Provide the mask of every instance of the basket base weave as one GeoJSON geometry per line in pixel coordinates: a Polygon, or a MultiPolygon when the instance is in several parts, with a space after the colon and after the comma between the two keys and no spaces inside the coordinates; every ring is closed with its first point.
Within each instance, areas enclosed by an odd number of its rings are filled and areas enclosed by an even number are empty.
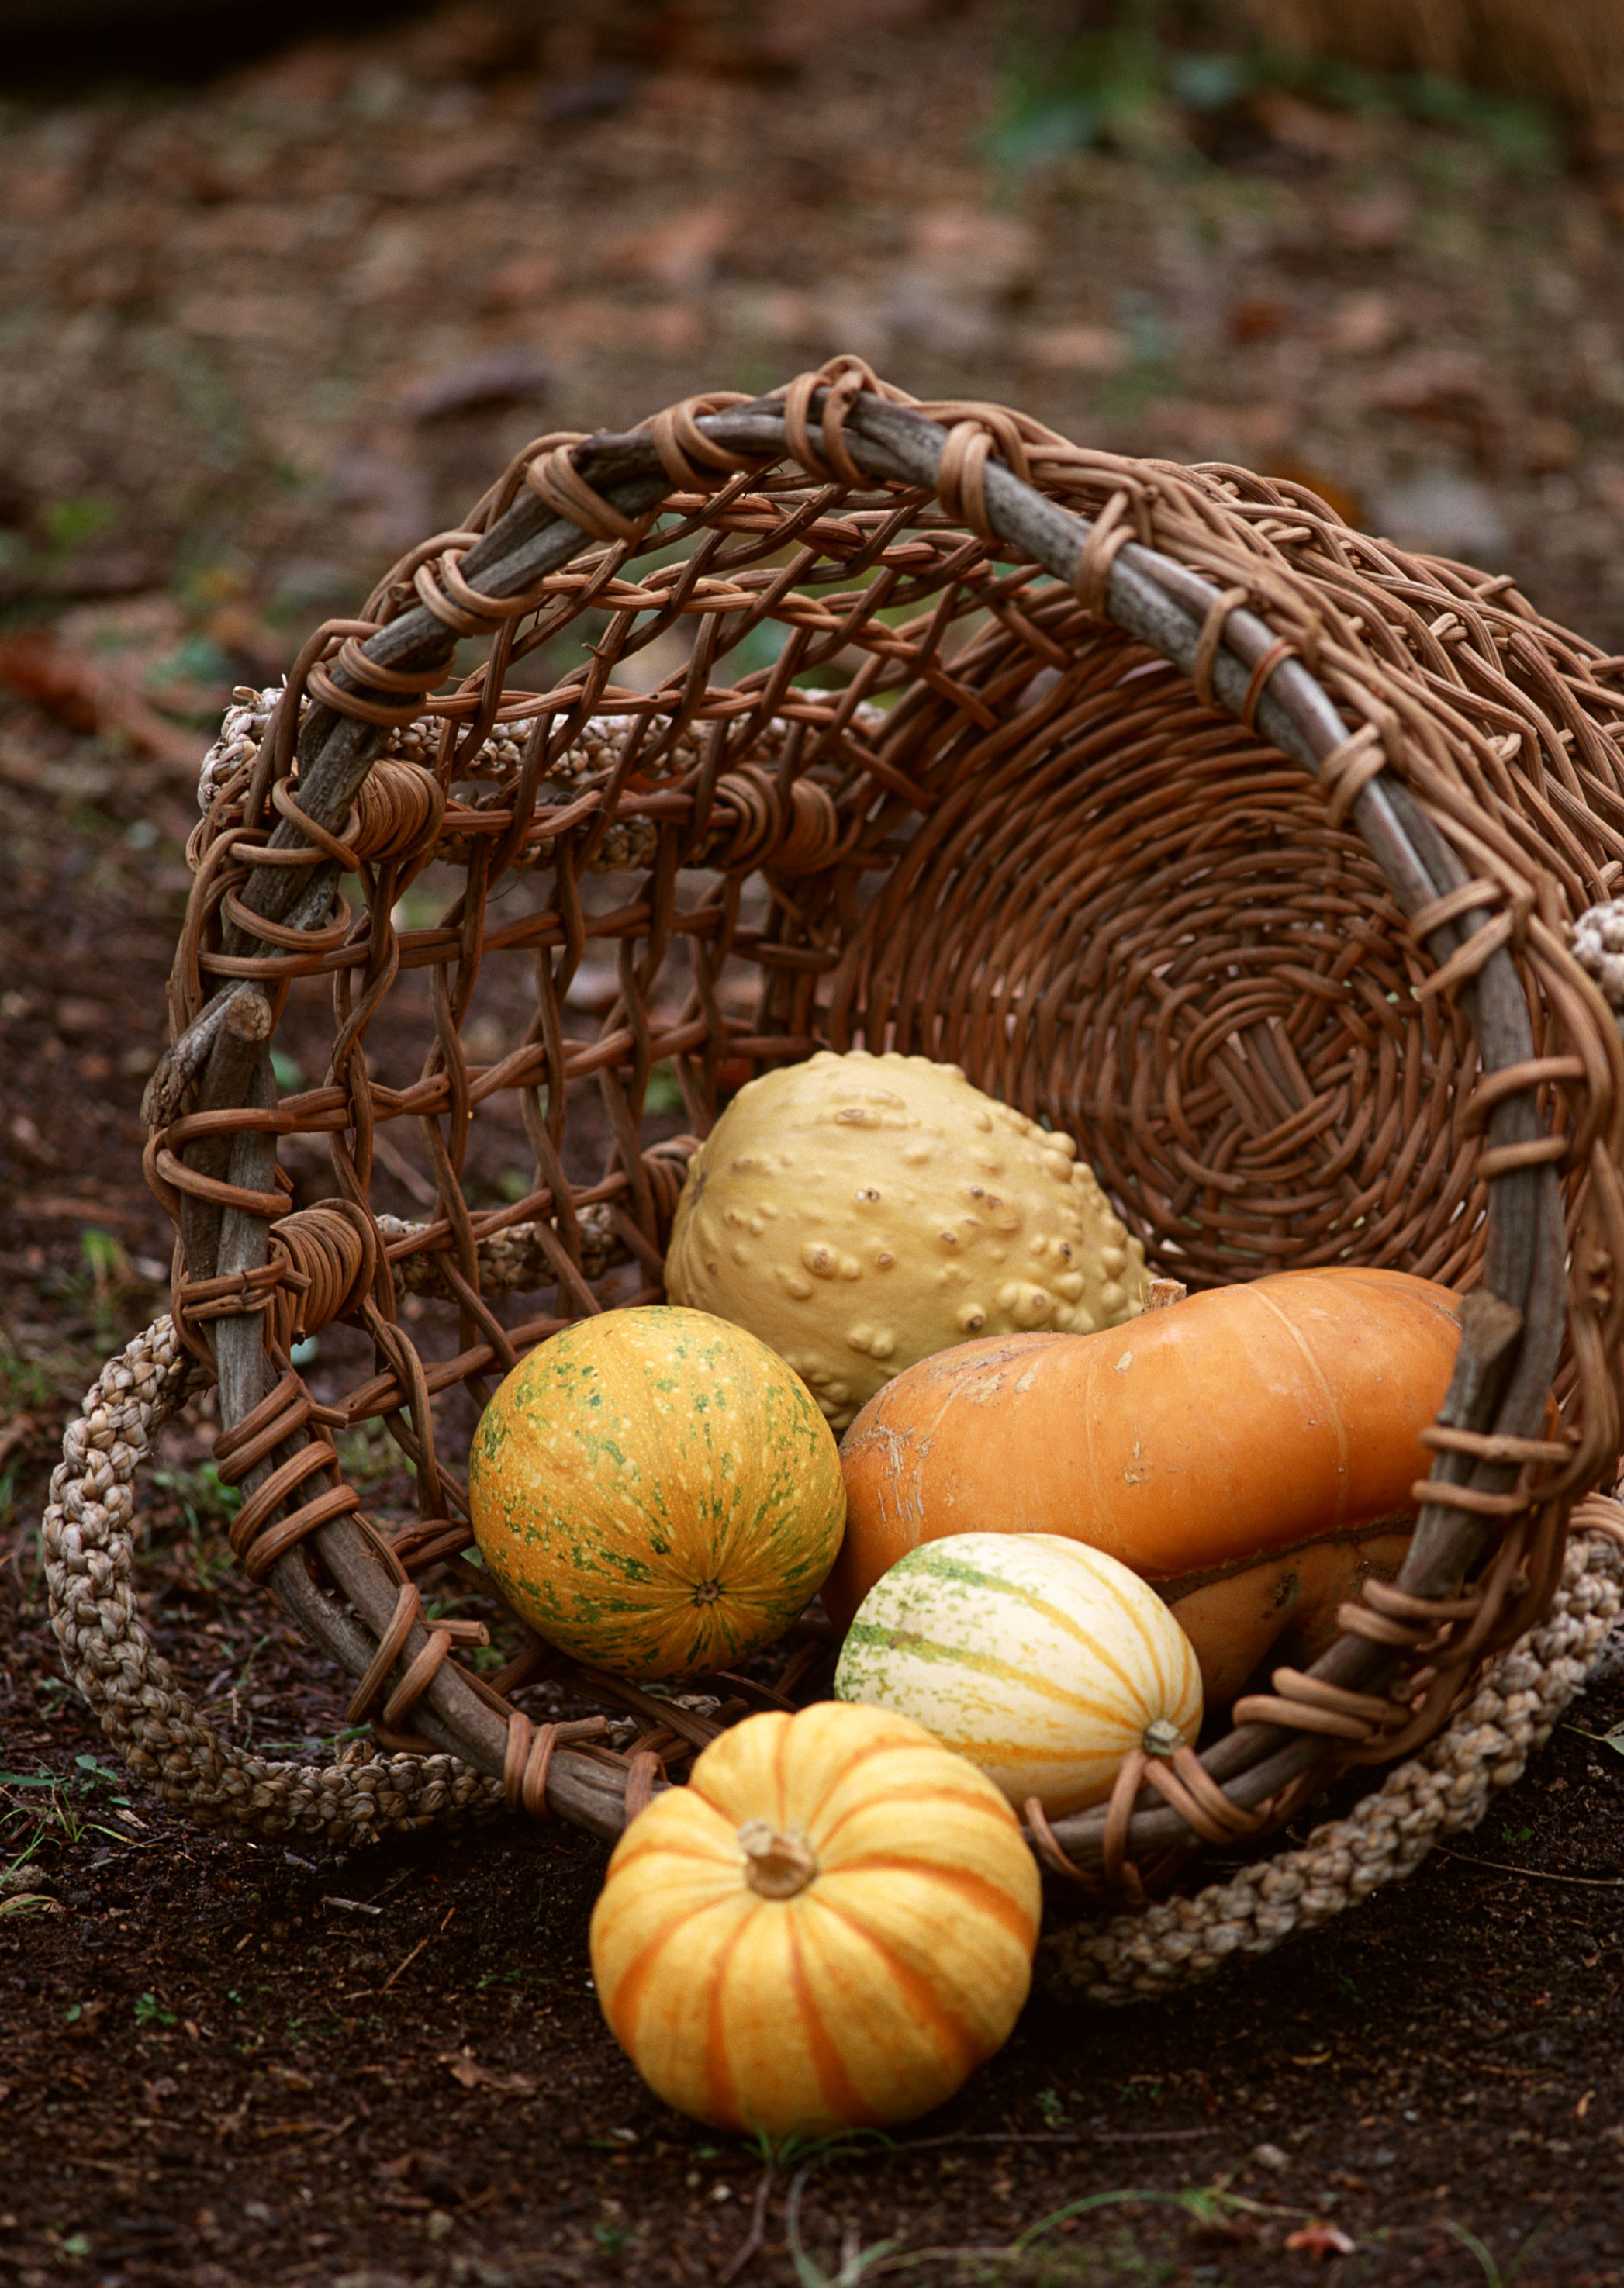
{"type": "Polygon", "coordinates": [[[225,1742],[188,1697],[141,1624],[133,1588],[133,1484],[160,1427],[180,1406],[194,1364],[167,1315],[108,1361],[64,1437],[64,1459],[54,1473],[43,1528],[51,1618],[68,1676],[134,1775],[200,1824],[243,1836],[305,1836],[340,1848],[503,1807],[502,1784],[449,1754],[368,1755],[321,1768],[250,1754],[225,1742]]]}

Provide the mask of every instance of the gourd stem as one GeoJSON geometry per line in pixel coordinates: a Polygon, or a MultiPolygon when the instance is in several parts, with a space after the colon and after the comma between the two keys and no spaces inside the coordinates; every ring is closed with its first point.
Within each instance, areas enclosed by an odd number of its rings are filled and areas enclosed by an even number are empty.
{"type": "Polygon", "coordinates": [[[750,1888],[764,1897],[785,1900],[801,1892],[818,1872],[818,1858],[803,1837],[774,1829],[766,1820],[753,1819],[740,1825],[737,1839],[746,1857],[746,1879],[750,1888]]]}

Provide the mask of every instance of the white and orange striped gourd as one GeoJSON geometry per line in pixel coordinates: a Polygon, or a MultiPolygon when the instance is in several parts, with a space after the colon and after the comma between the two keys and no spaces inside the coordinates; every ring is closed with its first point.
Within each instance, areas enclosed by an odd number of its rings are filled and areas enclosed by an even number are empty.
{"type": "Polygon", "coordinates": [[[1193,1648],[1156,1593],[1115,1558],[1060,1536],[970,1532],[923,1544],[892,1565],[865,1597],[845,1640],[834,1683],[839,1698],[891,1709],[918,1722],[976,1765],[1018,1806],[1035,1796],[1050,1815],[1062,1816],[1105,1800],[1124,1756],[1159,1720],[1192,1741],[1202,1720],[1202,1687],[1193,1648]]]}
{"type": "Polygon", "coordinates": [[[908,2121],[946,2100],[1008,2036],[1027,1993],[1042,1905],[1036,1866],[1005,1799],[981,1774],[914,1724],[883,1710],[831,1703],[750,1717],[710,1742],[694,1763],[689,1785],[663,1791],[630,1824],[615,1849],[590,1927],[596,1989],[611,2030],[656,2094],[680,2111],[728,2130],[779,2136],[908,2121]]]}

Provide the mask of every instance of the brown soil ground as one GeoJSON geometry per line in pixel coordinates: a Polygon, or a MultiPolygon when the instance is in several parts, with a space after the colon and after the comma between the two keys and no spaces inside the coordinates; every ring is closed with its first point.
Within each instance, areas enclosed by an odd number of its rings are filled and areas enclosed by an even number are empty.
{"type": "MultiPolygon", "coordinates": [[[[1037,2283],[1510,2281],[1575,2288],[1624,2283],[1624,2108],[1616,1995],[1624,1945],[1624,1760],[1598,1736],[1624,1714],[1624,1658],[1608,1663],[1537,1768],[1455,1854],[1311,1941],[1180,2001],[1111,2016],[1041,2004],[954,2105],[897,2140],[771,2160],[662,2111],[603,2031],[588,1983],[584,1934],[603,1855],[572,1831],[510,1823],[350,1858],[216,1843],[125,1790],[91,1721],[61,1681],[43,1607],[37,1520],[62,1419],[107,1352],[163,1307],[169,1235],[139,1180],[139,1090],[162,1042],[163,981],[186,891],[190,770],[227,687],[274,673],[314,617],[357,603],[383,560],[456,514],[527,434],[623,422],[697,386],[757,387],[847,345],[920,393],[1001,397],[1113,449],[1243,460],[1312,481],[1372,527],[1512,571],[1552,615],[1624,649],[1624,250],[1601,183],[1571,165],[1560,132],[1489,105],[1430,119],[1415,91],[1257,87],[1222,103],[1179,104],[1164,74],[1103,143],[1014,171],[986,155],[990,118],[1033,160],[1054,107],[1015,97],[1020,31],[1060,34],[1077,12],[831,0],[821,11],[627,5],[543,28],[497,8],[460,7],[178,76],[84,87],[57,48],[0,107],[0,1082],[1,1352],[0,1851],[55,1908],[0,1911],[0,2279],[234,2288],[614,2281],[838,2284],[887,2276],[1037,2283]],[[1038,2220],[1096,2195],[1105,2200],[1018,2247],[1038,2220]],[[48,665],[28,631],[56,624],[48,665]]],[[[147,1626],[234,1739],[305,1743],[337,1728],[335,1681],[225,1562],[198,1425],[180,1424],[145,1506],[139,1581],[147,1626]]]]}

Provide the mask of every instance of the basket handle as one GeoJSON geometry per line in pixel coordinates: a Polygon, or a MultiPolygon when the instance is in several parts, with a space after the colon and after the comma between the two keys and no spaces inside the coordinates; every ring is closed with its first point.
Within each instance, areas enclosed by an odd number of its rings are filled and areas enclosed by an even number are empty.
{"type": "MultiPolygon", "coordinates": [[[[133,1592],[133,1487],[163,1423],[179,1409],[195,1369],[167,1314],[107,1362],[64,1436],[64,1458],[53,1474],[43,1529],[50,1617],[70,1680],[100,1719],[105,1733],[134,1774],[202,1825],[270,1838],[300,1832],[340,1848],[376,1840],[387,1832],[495,1815],[506,1807],[503,1781],[451,1753],[361,1753],[325,1766],[267,1759],[226,1743],[186,1692],[143,1625],[133,1592]]],[[[545,1772],[547,1807],[607,1838],[619,1831],[621,1782],[612,1771],[558,1744],[545,1772]]],[[[373,1647],[353,1623],[346,1666],[370,1659],[373,1647]]]]}

